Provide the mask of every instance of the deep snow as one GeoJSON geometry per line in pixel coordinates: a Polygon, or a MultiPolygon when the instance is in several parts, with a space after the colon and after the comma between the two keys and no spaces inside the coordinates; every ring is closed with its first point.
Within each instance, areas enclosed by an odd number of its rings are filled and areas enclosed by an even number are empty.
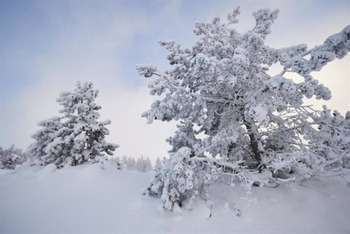
{"type": "Polygon", "coordinates": [[[109,164],[102,166],[98,164],[73,167],[67,167],[57,171],[52,164],[43,168],[35,166],[21,168],[15,171],[0,170],[0,234],[11,233],[130,233],[281,233],[350,233],[350,185],[338,176],[321,176],[313,178],[300,184],[295,183],[274,188],[253,188],[253,194],[247,197],[246,192],[238,187],[231,189],[226,188],[222,185],[215,185],[210,190],[211,200],[215,203],[210,216],[210,210],[199,200],[195,201],[191,210],[177,210],[176,212],[163,214],[158,211],[159,199],[142,196],[141,192],[151,178],[151,175],[132,171],[121,171],[109,164]],[[236,216],[233,210],[228,208],[227,204],[236,205],[242,212],[241,216],[236,216]]]}

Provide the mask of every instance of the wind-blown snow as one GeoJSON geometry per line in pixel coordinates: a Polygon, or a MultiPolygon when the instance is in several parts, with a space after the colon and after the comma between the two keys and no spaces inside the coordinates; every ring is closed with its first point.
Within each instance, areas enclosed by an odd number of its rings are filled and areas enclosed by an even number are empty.
{"type": "Polygon", "coordinates": [[[209,189],[214,206],[211,213],[204,203],[198,200],[194,202],[192,210],[180,210],[163,214],[158,211],[160,200],[141,195],[142,188],[148,184],[152,175],[130,171],[121,171],[111,164],[103,165],[96,164],[73,167],[68,167],[58,170],[52,164],[42,168],[37,166],[20,168],[16,171],[8,170],[0,170],[0,233],[113,233],[270,233],[350,233],[350,185],[337,177],[316,177],[301,184],[294,183],[276,188],[253,188],[253,194],[248,197],[243,190],[238,187],[231,189],[225,189],[220,185],[216,185],[209,189]],[[232,205],[242,210],[241,216],[236,216],[232,205]]]}

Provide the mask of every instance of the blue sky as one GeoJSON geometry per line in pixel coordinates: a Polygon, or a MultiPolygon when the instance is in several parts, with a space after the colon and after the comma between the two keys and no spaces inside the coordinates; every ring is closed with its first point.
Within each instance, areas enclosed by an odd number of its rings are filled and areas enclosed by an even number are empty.
{"type": "MultiPolygon", "coordinates": [[[[317,0],[244,1],[234,0],[124,0],[69,0],[0,0],[0,146],[7,147],[14,144],[25,149],[31,142],[31,135],[38,129],[36,122],[58,114],[59,107],[55,100],[61,91],[73,90],[76,80],[92,81],[96,88],[100,90],[100,97],[95,101],[102,106],[102,119],[112,119],[109,141],[120,144],[121,148],[115,154],[120,155],[161,157],[166,155],[167,145],[164,141],[174,130],[174,126],[160,122],[150,126],[139,115],[150,106],[153,99],[148,94],[147,81],[138,76],[135,70],[135,64],[154,64],[166,69],[166,51],[158,45],[159,38],[172,39],[188,47],[194,43],[196,38],[192,32],[195,22],[211,20],[215,16],[225,17],[234,7],[241,5],[240,22],[237,26],[239,31],[246,31],[255,24],[251,13],[261,8],[280,8],[280,14],[267,41],[270,46],[278,48],[301,43],[305,43],[312,47],[323,42],[328,35],[338,32],[350,22],[350,1],[332,0],[327,1],[317,0]]],[[[350,90],[349,55],[343,60],[337,61],[315,76],[323,83],[330,87],[333,93],[333,100],[326,105],[344,112],[350,109],[350,100],[348,92],[350,90]]]]}

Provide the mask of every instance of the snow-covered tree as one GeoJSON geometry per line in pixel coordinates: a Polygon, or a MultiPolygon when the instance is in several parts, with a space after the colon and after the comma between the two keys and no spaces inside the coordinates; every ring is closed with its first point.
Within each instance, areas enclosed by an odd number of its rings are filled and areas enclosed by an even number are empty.
{"type": "Polygon", "coordinates": [[[62,114],[58,117],[54,117],[39,123],[42,128],[32,136],[36,140],[30,147],[28,152],[32,156],[41,160],[43,164],[48,164],[53,163],[60,167],[65,164],[76,165],[95,161],[107,154],[111,156],[118,145],[106,142],[105,137],[109,132],[106,126],[111,123],[109,120],[100,122],[98,121],[99,115],[98,110],[102,108],[94,102],[98,94],[98,90],[94,90],[92,83],[88,82],[80,83],[79,81],[74,92],[64,92],[60,94],[57,102],[63,107],[59,112],[62,114]]]}
{"type": "Polygon", "coordinates": [[[0,169],[14,169],[25,161],[26,157],[22,150],[18,148],[15,147],[15,145],[13,145],[7,149],[2,149],[2,147],[0,147],[0,169]]]}
{"type": "MultiPolygon", "coordinates": [[[[205,170],[205,175],[211,175],[213,179],[218,172],[221,178],[227,176],[236,177],[246,186],[273,183],[297,176],[306,177],[311,169],[297,170],[301,167],[305,167],[305,161],[315,161],[320,155],[310,154],[310,146],[304,143],[307,130],[313,131],[315,113],[303,105],[304,99],[313,97],[327,101],[331,96],[330,90],[316,80],[309,74],[313,71],[318,71],[329,62],[336,58],[343,58],[350,49],[350,26],[345,27],[343,31],[328,38],[323,45],[308,50],[306,45],[300,45],[279,49],[275,49],[265,45],[266,36],[271,32],[271,27],[279,12],[265,9],[253,13],[256,23],[254,28],[244,33],[237,32],[233,27],[241,10],[237,7],[227,18],[226,23],[216,16],[211,23],[197,23],[194,32],[200,37],[191,49],[183,48],[175,42],[163,40],[159,43],[169,51],[167,58],[172,68],[162,73],[154,65],[140,65],[136,67],[140,75],[147,77],[157,76],[157,79],[150,83],[151,94],[161,97],[153,103],[151,109],[142,114],[151,124],[153,120],[170,121],[178,121],[178,132],[167,140],[172,146],[169,160],[155,176],[155,180],[149,188],[149,194],[163,197],[164,208],[171,210],[175,204],[180,204],[185,199],[189,199],[188,189],[179,188],[180,184],[174,178],[182,172],[175,169],[177,162],[181,162],[182,168],[187,171],[196,171],[191,176],[193,184],[205,184],[204,177],[198,175],[205,170]],[[278,63],[283,66],[283,72],[273,76],[268,74],[269,67],[278,63]],[[298,82],[285,76],[288,73],[295,73],[302,77],[304,81],[298,82]],[[181,157],[176,152],[186,147],[186,157],[181,157]]],[[[202,186],[194,186],[195,189],[202,186]]]]}

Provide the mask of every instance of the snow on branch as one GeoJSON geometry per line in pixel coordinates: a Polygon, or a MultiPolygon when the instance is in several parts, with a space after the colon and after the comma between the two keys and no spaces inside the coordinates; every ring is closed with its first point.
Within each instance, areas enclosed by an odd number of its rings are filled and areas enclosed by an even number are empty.
{"type": "Polygon", "coordinates": [[[137,65],[136,68],[137,72],[138,70],[139,75],[144,76],[146,78],[148,78],[154,75],[155,75],[159,76],[160,75],[155,72],[157,72],[157,68],[155,66],[151,65],[137,65]]]}
{"type": "Polygon", "coordinates": [[[332,35],[328,37],[322,45],[313,48],[307,51],[305,45],[300,45],[279,50],[281,54],[279,58],[281,64],[285,66],[285,70],[286,72],[289,68],[291,72],[296,72],[302,75],[306,75],[314,71],[319,71],[328,63],[332,61],[336,58],[340,59],[346,56],[346,55],[350,50],[350,25],[348,25],[340,32],[332,35]],[[309,59],[304,57],[310,55],[309,59]]]}

